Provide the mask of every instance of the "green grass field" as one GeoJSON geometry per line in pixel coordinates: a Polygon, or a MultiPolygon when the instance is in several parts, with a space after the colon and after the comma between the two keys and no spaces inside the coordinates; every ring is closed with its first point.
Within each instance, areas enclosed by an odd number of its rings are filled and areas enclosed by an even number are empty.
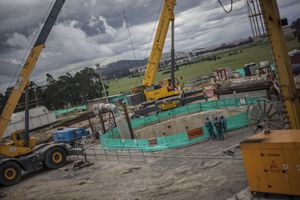
{"type": "MultiPolygon", "coordinates": [[[[270,49],[268,43],[262,42],[250,47],[240,47],[244,52],[236,55],[228,56],[226,52],[220,57],[222,58],[215,61],[205,61],[197,63],[190,65],[181,66],[179,70],[176,73],[176,77],[182,76],[185,83],[189,83],[192,79],[200,75],[207,75],[211,73],[215,69],[225,67],[230,67],[233,69],[241,67],[248,63],[258,63],[267,60],[271,63],[272,57],[270,49]]],[[[141,77],[137,77],[133,78],[126,77],[117,80],[109,81],[109,95],[114,95],[116,94],[129,92],[131,88],[140,85],[142,81],[141,77]]],[[[297,48],[299,45],[296,40],[291,40],[287,42],[289,51],[297,48]]],[[[158,72],[156,76],[155,80],[159,81],[170,76],[170,74],[162,74],[162,72],[158,72]]]]}

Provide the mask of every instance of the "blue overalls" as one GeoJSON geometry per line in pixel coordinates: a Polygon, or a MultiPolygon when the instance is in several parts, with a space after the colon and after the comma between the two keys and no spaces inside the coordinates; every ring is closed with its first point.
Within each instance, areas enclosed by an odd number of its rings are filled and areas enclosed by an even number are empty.
{"type": "Polygon", "coordinates": [[[216,120],[215,118],[215,123],[214,123],[218,136],[218,140],[224,140],[224,137],[221,124],[220,120],[217,118],[216,120]]]}
{"type": "Polygon", "coordinates": [[[213,129],[213,125],[211,121],[208,119],[206,119],[205,124],[206,127],[209,133],[211,139],[213,140],[217,140],[217,138],[215,134],[213,129]]]}
{"type": "Polygon", "coordinates": [[[227,123],[225,118],[223,117],[225,116],[221,116],[220,119],[221,126],[224,133],[227,132],[227,123]]]}

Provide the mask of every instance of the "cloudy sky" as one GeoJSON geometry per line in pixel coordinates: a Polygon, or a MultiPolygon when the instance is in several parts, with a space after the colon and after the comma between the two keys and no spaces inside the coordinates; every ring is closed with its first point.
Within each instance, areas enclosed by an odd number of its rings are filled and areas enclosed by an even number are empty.
{"type": "MultiPolygon", "coordinates": [[[[74,73],[81,68],[99,63],[104,64],[121,59],[134,59],[128,33],[122,11],[120,0],[67,0],[46,43],[46,47],[39,59],[36,67],[32,76],[32,80],[39,82],[45,79],[45,74],[50,73],[56,76],[68,72],[74,73]]],[[[229,14],[224,13],[217,0],[177,0],[175,11],[176,18],[175,23],[176,43],[175,47],[177,51],[209,46],[238,38],[250,36],[251,32],[244,0],[234,0],[233,11],[229,14]]],[[[13,85],[15,80],[11,80],[24,61],[24,58],[47,11],[54,1],[50,0],[0,0],[0,92],[4,90],[9,84],[13,85]]],[[[162,0],[123,0],[127,18],[137,59],[143,59],[149,56],[149,44],[151,40],[151,35],[156,23],[156,19],[160,9],[162,0]]],[[[300,0],[278,0],[281,16],[286,17],[291,21],[300,16],[300,0]]],[[[169,51],[170,39],[166,40],[165,51],[169,51]]],[[[229,8],[230,0],[221,0],[229,8]]]]}

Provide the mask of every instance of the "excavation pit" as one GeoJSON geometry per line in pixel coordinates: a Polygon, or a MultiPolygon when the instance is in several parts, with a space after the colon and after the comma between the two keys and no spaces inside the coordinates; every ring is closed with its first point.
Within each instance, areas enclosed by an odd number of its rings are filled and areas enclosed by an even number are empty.
{"type": "Polygon", "coordinates": [[[157,114],[148,116],[143,118],[133,119],[131,123],[134,130],[134,135],[135,139],[129,139],[122,135],[122,130],[120,130],[116,127],[110,130],[101,136],[101,143],[103,148],[110,149],[139,149],[145,151],[157,151],[180,147],[193,144],[202,141],[207,140],[209,137],[208,132],[204,126],[205,120],[205,116],[209,116],[212,119],[221,115],[225,116],[228,130],[235,130],[247,126],[249,122],[248,123],[247,106],[256,102],[259,98],[233,98],[231,99],[227,99],[215,101],[202,102],[191,104],[173,109],[168,111],[161,112],[157,114]]]}

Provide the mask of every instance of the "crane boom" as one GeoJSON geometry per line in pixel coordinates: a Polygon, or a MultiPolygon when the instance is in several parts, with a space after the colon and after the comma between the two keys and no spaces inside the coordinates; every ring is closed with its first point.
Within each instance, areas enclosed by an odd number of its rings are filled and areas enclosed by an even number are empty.
{"type": "Polygon", "coordinates": [[[143,85],[148,87],[152,85],[154,82],[155,77],[158,67],[159,62],[161,57],[165,42],[169,27],[171,21],[174,21],[174,9],[176,2],[176,0],[164,0],[163,8],[161,13],[157,31],[156,34],[152,48],[152,49],[147,65],[146,70],[143,81],[143,85]]]}
{"type": "Polygon", "coordinates": [[[17,80],[15,85],[12,90],[7,102],[2,112],[0,119],[0,138],[2,138],[5,131],[12,115],[23,92],[26,86],[29,82],[30,77],[32,72],[36,65],[36,63],[41,53],[43,48],[45,47],[45,43],[53,26],[60,11],[65,1],[66,0],[56,0],[50,12],[48,17],[45,22],[37,39],[29,54],[25,63],[17,80]]]}
{"type": "MultiPolygon", "coordinates": [[[[133,95],[135,94],[143,92],[145,96],[148,101],[157,100],[165,98],[176,95],[181,94],[181,90],[175,86],[174,82],[174,76],[172,76],[173,80],[169,79],[160,81],[159,85],[154,85],[155,76],[157,72],[160,60],[163,50],[170,24],[172,21],[172,26],[175,19],[174,12],[174,8],[176,4],[176,0],[163,0],[163,5],[161,13],[158,26],[153,44],[150,56],[147,64],[146,69],[143,80],[142,85],[131,89],[133,95]]],[[[171,51],[174,52],[174,50],[171,51]]]]}

